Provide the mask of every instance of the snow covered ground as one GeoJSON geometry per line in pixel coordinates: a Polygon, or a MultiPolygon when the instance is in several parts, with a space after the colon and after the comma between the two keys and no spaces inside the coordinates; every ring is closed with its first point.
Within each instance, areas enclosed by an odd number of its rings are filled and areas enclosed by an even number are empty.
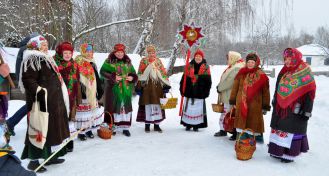
{"type": "MultiPolygon", "coordinates": [[[[309,122],[308,134],[309,140],[310,150],[307,154],[302,154],[295,162],[288,164],[283,164],[267,155],[267,145],[269,137],[271,112],[265,116],[265,144],[258,144],[256,150],[252,159],[248,161],[240,161],[236,159],[234,148],[234,142],[228,140],[229,137],[217,138],[212,135],[219,130],[218,122],[219,114],[212,112],[211,103],[215,103],[217,100],[216,86],[225,67],[223,66],[212,66],[211,70],[213,83],[210,96],[207,100],[208,124],[208,128],[199,130],[201,132],[186,132],[184,128],[179,124],[178,108],[166,111],[166,115],[167,119],[160,125],[165,132],[161,134],[153,132],[146,134],[144,131],[144,124],[136,122],[136,116],[138,105],[138,96],[134,97],[133,102],[133,123],[131,129],[132,136],[128,138],[119,133],[110,140],[103,140],[97,137],[83,142],[75,139],[75,145],[74,152],[68,154],[64,157],[67,161],[60,165],[47,166],[48,172],[39,175],[50,176],[73,176],[104,175],[119,176],[123,175],[136,176],[161,176],[174,175],[178,176],[211,175],[223,175],[227,176],[248,175],[257,175],[276,176],[280,175],[299,176],[307,176],[311,175],[324,176],[329,176],[329,170],[328,166],[329,156],[329,138],[325,138],[329,131],[329,118],[326,117],[329,113],[329,78],[324,76],[316,76],[317,92],[314,106],[313,115],[309,122]]],[[[24,141],[26,130],[26,118],[15,128],[16,136],[11,138],[11,144],[17,152],[16,154],[20,156],[24,145],[24,141]]],[[[181,74],[176,74],[171,77],[172,91],[174,97],[179,97],[179,82],[181,78],[181,74]]],[[[13,115],[25,102],[14,100],[9,103],[9,116],[13,115]]],[[[273,94],[276,78],[270,78],[270,82],[271,96],[273,94]]],[[[107,58],[107,54],[98,56],[96,55],[99,68],[103,61],[97,57],[107,58]]],[[[276,75],[282,66],[271,66],[276,68],[276,75]]],[[[133,60],[136,70],[138,67],[138,62],[133,60]]],[[[23,160],[23,165],[27,166],[28,160],[23,160]]],[[[14,64],[10,61],[11,69],[14,64]]]]}

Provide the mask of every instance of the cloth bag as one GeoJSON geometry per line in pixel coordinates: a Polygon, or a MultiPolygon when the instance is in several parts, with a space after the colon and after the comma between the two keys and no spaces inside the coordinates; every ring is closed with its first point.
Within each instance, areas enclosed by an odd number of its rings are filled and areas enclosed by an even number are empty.
{"type": "Polygon", "coordinates": [[[32,106],[32,110],[30,112],[29,118],[28,133],[29,141],[35,146],[41,149],[43,149],[46,142],[46,139],[48,130],[48,126],[49,116],[47,104],[47,90],[44,88],[38,87],[37,90],[36,94],[35,101],[32,106]],[[40,104],[37,100],[37,95],[40,90],[44,90],[45,92],[45,102],[46,112],[42,112],[40,109],[40,104]]]}

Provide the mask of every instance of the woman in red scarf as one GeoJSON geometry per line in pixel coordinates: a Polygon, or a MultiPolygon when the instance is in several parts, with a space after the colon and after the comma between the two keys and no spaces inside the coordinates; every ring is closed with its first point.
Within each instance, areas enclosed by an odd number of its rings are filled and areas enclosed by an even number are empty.
{"type": "MultiPolygon", "coordinates": [[[[68,92],[70,105],[69,123],[69,127],[71,135],[75,132],[76,132],[76,128],[74,127],[74,123],[76,115],[76,111],[77,107],[81,102],[81,92],[79,80],[80,78],[79,74],[78,65],[73,59],[73,51],[74,49],[71,43],[67,42],[63,42],[56,47],[56,52],[54,58],[59,70],[59,72],[61,75],[65,84],[66,84],[68,92]]],[[[73,140],[68,143],[67,148],[68,153],[73,151],[73,149],[74,145],[73,140]]]]}
{"type": "MultiPolygon", "coordinates": [[[[270,110],[270,104],[269,81],[267,75],[263,72],[259,66],[260,64],[260,60],[259,56],[255,53],[249,53],[246,58],[246,67],[242,68],[239,72],[235,78],[233,86],[230,97],[229,103],[236,106],[236,116],[234,126],[237,132],[241,133],[243,129],[249,128],[254,131],[256,136],[259,136],[262,142],[261,136],[264,131],[264,123],[263,116],[266,112],[270,110]]],[[[252,134],[248,130],[247,133],[252,134]]]]}
{"type": "Polygon", "coordinates": [[[276,89],[274,94],[274,98],[272,102],[274,107],[272,116],[271,125],[272,130],[270,136],[269,152],[271,156],[280,159],[285,163],[291,163],[301,152],[305,152],[309,149],[306,131],[307,133],[307,124],[308,120],[311,116],[312,109],[315,96],[316,86],[314,78],[310,68],[302,59],[302,55],[296,48],[287,48],[283,54],[285,64],[278,76],[276,84],[276,89]]]}
{"type": "Polygon", "coordinates": [[[182,115],[180,123],[186,128],[186,131],[190,131],[192,127],[195,132],[197,132],[199,128],[205,128],[208,126],[207,119],[206,107],[206,103],[205,99],[209,96],[211,85],[212,84],[211,79],[210,68],[206,61],[204,52],[199,49],[195,52],[194,57],[189,66],[187,72],[184,72],[180,82],[180,92],[183,97],[184,95],[184,102],[182,115]],[[184,77],[186,73],[186,86],[183,91],[184,77]]]}

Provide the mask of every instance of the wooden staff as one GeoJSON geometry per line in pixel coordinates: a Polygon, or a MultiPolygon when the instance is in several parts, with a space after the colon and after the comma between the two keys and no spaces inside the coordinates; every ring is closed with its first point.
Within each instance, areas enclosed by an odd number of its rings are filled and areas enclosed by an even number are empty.
{"type": "MultiPolygon", "coordinates": [[[[8,80],[11,87],[11,88],[15,88],[15,85],[10,75],[9,75],[5,78],[8,80]]],[[[1,54],[0,55],[0,65],[1,65],[5,63],[3,58],[1,54]]]]}
{"type": "MultiPolygon", "coordinates": [[[[70,136],[70,137],[66,142],[62,143],[57,151],[56,151],[50,156],[41,164],[33,171],[36,172],[42,167],[51,159],[67,145],[70,141],[74,140],[77,135],[88,127],[97,117],[93,111],[93,115],[94,117],[88,121],[86,127],[83,127],[81,128],[70,136]]],[[[104,114],[105,116],[105,113],[104,114]]],[[[111,126],[112,128],[112,125],[111,126]]]]}
{"type": "Polygon", "coordinates": [[[187,52],[186,58],[186,62],[184,74],[183,83],[182,93],[183,95],[181,97],[180,107],[179,116],[182,116],[183,106],[184,95],[186,87],[186,81],[188,72],[189,62],[190,57],[191,53],[190,49],[188,49],[187,52]]]}

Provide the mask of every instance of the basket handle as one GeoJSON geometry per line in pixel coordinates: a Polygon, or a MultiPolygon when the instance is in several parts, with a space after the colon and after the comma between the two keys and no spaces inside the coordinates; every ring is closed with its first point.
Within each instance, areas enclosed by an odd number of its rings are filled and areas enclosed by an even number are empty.
{"type": "Polygon", "coordinates": [[[111,113],[107,112],[109,111],[104,111],[104,114],[107,114],[105,113],[109,114],[110,118],[110,124],[112,128],[113,125],[113,121],[111,113]]]}
{"type": "Polygon", "coordinates": [[[238,138],[237,142],[239,142],[242,135],[247,131],[251,131],[253,134],[253,138],[255,141],[255,135],[253,130],[249,128],[247,128],[243,130],[240,134],[238,138]]]}
{"type": "Polygon", "coordinates": [[[217,104],[218,104],[222,103],[221,98],[221,93],[222,92],[218,93],[218,97],[217,104]]]}
{"type": "MultiPolygon", "coordinates": [[[[171,98],[173,98],[173,95],[171,91],[169,92],[171,96],[171,98]]],[[[165,92],[163,95],[163,98],[165,98],[165,92]]]]}

